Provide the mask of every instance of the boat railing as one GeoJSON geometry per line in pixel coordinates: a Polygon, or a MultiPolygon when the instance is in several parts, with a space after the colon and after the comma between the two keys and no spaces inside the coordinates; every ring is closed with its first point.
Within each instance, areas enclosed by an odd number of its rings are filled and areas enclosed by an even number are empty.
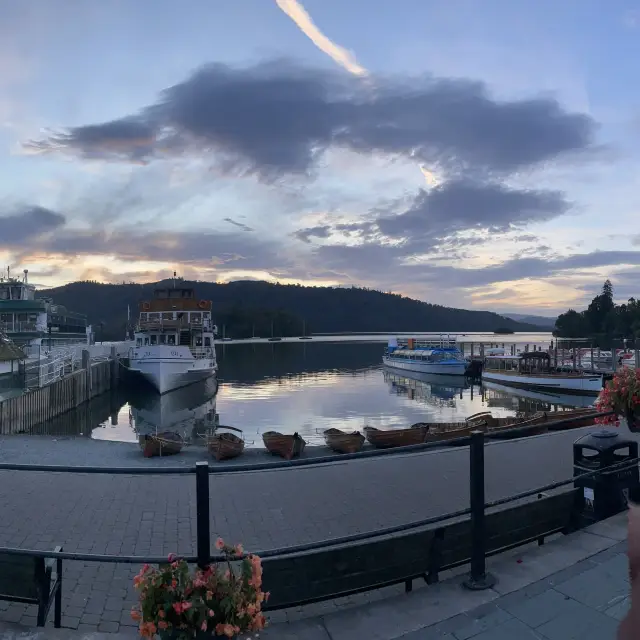
{"type": "Polygon", "coordinates": [[[139,321],[137,328],[140,331],[158,330],[195,329],[201,329],[207,331],[211,331],[212,329],[211,323],[207,321],[203,322],[195,322],[186,318],[182,318],[178,319],[163,319],[139,321]]]}
{"type": "Polygon", "coordinates": [[[0,323],[0,330],[8,334],[10,333],[25,332],[36,332],[41,330],[44,331],[45,327],[39,328],[37,322],[19,321],[20,322],[6,323],[0,323]]]}

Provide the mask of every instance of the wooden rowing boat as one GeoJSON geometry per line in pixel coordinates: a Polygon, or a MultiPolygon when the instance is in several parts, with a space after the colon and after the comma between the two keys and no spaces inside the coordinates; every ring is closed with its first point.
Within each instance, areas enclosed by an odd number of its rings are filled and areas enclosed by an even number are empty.
{"type": "Polygon", "coordinates": [[[207,439],[207,446],[209,453],[215,457],[217,461],[235,458],[241,455],[244,451],[245,443],[242,430],[236,428],[227,426],[219,426],[207,439]]]}
{"type": "Polygon", "coordinates": [[[263,442],[268,451],[274,455],[279,455],[287,460],[291,459],[302,454],[305,448],[306,442],[297,432],[292,435],[279,433],[274,431],[268,431],[263,434],[263,442]]]}
{"type": "Polygon", "coordinates": [[[363,430],[366,438],[368,442],[377,448],[388,448],[413,445],[422,443],[428,430],[429,426],[427,423],[416,423],[409,428],[401,429],[392,429],[384,430],[369,426],[365,426],[363,430]]]}
{"type": "Polygon", "coordinates": [[[356,431],[348,433],[335,428],[330,428],[323,432],[326,444],[334,451],[341,453],[354,453],[361,450],[365,440],[365,438],[360,432],[356,431]]]}
{"type": "Polygon", "coordinates": [[[180,453],[184,445],[184,441],[180,435],[174,432],[162,432],[152,435],[139,435],[139,444],[143,452],[144,457],[149,457],[173,455],[180,453]]]}

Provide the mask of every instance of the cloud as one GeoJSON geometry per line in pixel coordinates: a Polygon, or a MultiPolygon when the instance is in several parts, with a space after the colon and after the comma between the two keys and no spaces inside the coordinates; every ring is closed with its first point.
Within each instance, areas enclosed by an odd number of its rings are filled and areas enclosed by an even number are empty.
{"type": "Polygon", "coordinates": [[[428,191],[421,190],[410,208],[400,215],[379,217],[376,221],[378,228],[385,236],[415,240],[426,236],[437,237],[447,236],[459,231],[474,229],[490,229],[494,231],[505,232],[513,225],[549,220],[566,212],[569,206],[560,192],[511,189],[498,184],[482,184],[461,180],[454,180],[438,186],[428,191]]]}
{"type": "Polygon", "coordinates": [[[65,225],[65,216],[46,208],[38,206],[31,206],[22,210],[18,210],[0,217],[0,246],[16,243],[28,242],[65,225]]]}
{"type": "Polygon", "coordinates": [[[302,5],[295,0],[276,0],[277,5],[321,51],[328,55],[338,64],[350,73],[359,76],[364,76],[368,75],[368,71],[357,62],[354,55],[350,52],[331,41],[325,34],[320,31],[302,5]]]}
{"type": "Polygon", "coordinates": [[[312,237],[323,238],[329,237],[331,228],[329,225],[321,225],[302,229],[296,231],[293,235],[298,239],[306,243],[310,243],[312,237]]]}
{"type": "Polygon", "coordinates": [[[255,230],[251,227],[242,223],[236,221],[229,217],[227,217],[223,220],[243,230],[243,231],[250,232],[255,230]]]}
{"type": "Polygon", "coordinates": [[[461,175],[506,175],[552,161],[561,156],[592,150],[596,124],[588,115],[567,112],[552,98],[497,102],[481,82],[423,77],[416,78],[378,77],[373,85],[338,71],[318,70],[279,60],[241,69],[222,64],[207,65],[182,82],[165,90],[157,103],[118,120],[72,128],[26,145],[39,152],[65,152],[91,158],[149,162],[155,158],[188,154],[209,156],[225,172],[251,173],[270,180],[309,172],[325,149],[340,146],[363,154],[398,155],[427,165],[445,179],[461,175]]]}
{"type": "Polygon", "coordinates": [[[244,232],[218,233],[194,231],[148,231],[138,226],[130,228],[122,227],[112,230],[77,229],[65,226],[65,215],[39,207],[31,207],[10,216],[0,217],[0,248],[20,254],[18,258],[22,263],[37,253],[41,261],[42,254],[73,256],[99,255],[112,256],[124,261],[148,261],[189,265],[200,264],[243,270],[288,271],[292,266],[289,258],[284,255],[279,244],[244,232]]]}

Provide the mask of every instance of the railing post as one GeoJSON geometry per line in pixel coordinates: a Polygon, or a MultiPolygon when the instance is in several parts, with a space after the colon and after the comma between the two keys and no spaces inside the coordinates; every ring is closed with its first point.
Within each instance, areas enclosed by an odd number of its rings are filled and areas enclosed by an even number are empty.
{"type": "Polygon", "coordinates": [[[476,430],[471,433],[469,453],[470,457],[470,498],[471,520],[471,553],[470,572],[467,578],[463,583],[464,587],[473,590],[482,590],[490,588],[496,583],[496,579],[490,574],[486,572],[485,551],[485,487],[484,464],[484,432],[476,430]]]}
{"type": "Polygon", "coordinates": [[[210,512],[209,489],[209,467],[208,462],[202,461],[196,463],[196,506],[197,526],[196,530],[197,538],[197,550],[198,566],[202,569],[206,568],[210,562],[210,512]]]}

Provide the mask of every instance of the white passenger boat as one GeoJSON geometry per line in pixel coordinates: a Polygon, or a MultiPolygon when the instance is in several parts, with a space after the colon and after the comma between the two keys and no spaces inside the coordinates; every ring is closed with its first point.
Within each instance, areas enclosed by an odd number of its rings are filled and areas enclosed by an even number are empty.
{"type": "Polygon", "coordinates": [[[401,370],[442,375],[465,375],[467,364],[462,353],[453,339],[445,337],[434,340],[420,340],[412,338],[402,340],[395,338],[389,340],[387,348],[383,356],[383,365],[401,370]]]}
{"type": "Polygon", "coordinates": [[[193,383],[215,375],[217,368],[214,340],[215,330],[211,315],[212,301],[196,300],[193,288],[175,287],[175,278],[173,287],[155,289],[153,300],[141,302],[139,322],[135,332],[135,346],[130,349],[130,369],[138,373],[154,386],[161,394],[193,383]]]}
{"type": "Polygon", "coordinates": [[[482,380],[510,386],[543,390],[554,390],[587,395],[596,395],[601,391],[603,382],[602,375],[592,375],[580,372],[557,371],[552,369],[550,356],[547,352],[536,351],[521,353],[515,356],[493,356],[485,358],[482,373],[482,380]]]}

